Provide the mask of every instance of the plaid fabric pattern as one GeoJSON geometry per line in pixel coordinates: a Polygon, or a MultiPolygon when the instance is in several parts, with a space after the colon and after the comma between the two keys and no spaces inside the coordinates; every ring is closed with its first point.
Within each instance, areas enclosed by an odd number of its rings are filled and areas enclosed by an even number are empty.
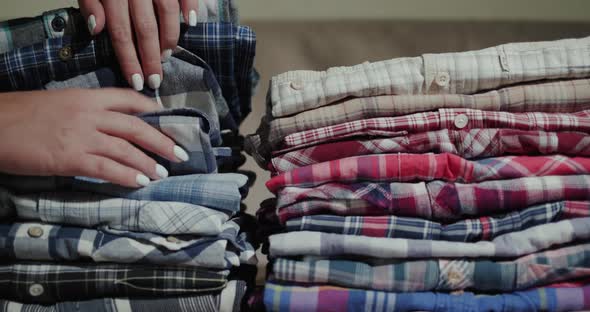
{"type": "Polygon", "coordinates": [[[350,140],[321,144],[316,146],[299,149],[295,149],[279,154],[272,159],[271,169],[280,173],[293,170],[297,168],[333,160],[350,157],[375,154],[398,153],[412,153],[417,154],[430,152],[449,153],[468,159],[503,156],[508,154],[517,155],[534,155],[561,154],[571,156],[590,156],[590,135],[580,132],[561,132],[527,131],[508,129],[484,129],[452,130],[444,129],[440,130],[413,134],[391,138],[385,138],[362,140],[350,140]]]}
{"type": "Polygon", "coordinates": [[[0,175],[0,185],[18,193],[33,193],[62,190],[99,194],[107,196],[146,201],[156,201],[179,202],[194,204],[225,212],[230,215],[239,211],[242,194],[247,186],[247,177],[240,174],[195,174],[191,175],[176,176],[154,181],[147,186],[142,188],[134,189],[92,179],[78,177],[74,178],[68,177],[36,177],[5,175],[0,175]]]}
{"type": "Polygon", "coordinates": [[[49,223],[78,226],[87,228],[104,227],[124,231],[147,232],[170,235],[175,234],[187,234],[209,236],[216,236],[222,232],[224,223],[228,221],[229,215],[224,212],[211,209],[202,206],[178,202],[146,201],[107,197],[88,193],[66,192],[54,192],[23,195],[10,195],[11,206],[15,209],[14,213],[19,219],[49,223]]]}
{"type": "Polygon", "coordinates": [[[301,203],[304,210],[313,209],[307,201],[312,200],[329,202],[334,200],[346,203],[352,199],[351,207],[365,202],[364,206],[355,207],[364,209],[368,207],[381,211],[381,214],[393,214],[402,216],[419,217],[434,220],[454,220],[464,216],[486,215],[523,209],[529,206],[563,200],[590,200],[590,175],[578,175],[576,176],[561,176],[535,177],[507,180],[489,181],[471,184],[437,181],[413,183],[365,183],[345,184],[329,183],[313,188],[307,188],[287,187],[278,192],[277,208],[282,208],[292,204],[301,203]]]}
{"type": "Polygon", "coordinates": [[[441,180],[466,183],[540,176],[557,176],[590,174],[590,158],[580,157],[565,157],[560,155],[544,156],[512,156],[482,159],[475,161],[470,161],[455,155],[446,153],[438,154],[403,154],[400,153],[362,156],[340,159],[300,168],[275,176],[265,184],[271,192],[275,192],[287,186],[310,187],[332,182],[349,183],[368,181],[375,182],[388,182],[392,181],[401,182],[441,180]]]}
{"type": "Polygon", "coordinates": [[[467,129],[476,128],[507,128],[521,130],[568,131],[577,131],[587,133],[590,129],[590,111],[582,111],[570,114],[562,113],[555,114],[547,113],[514,113],[485,111],[466,109],[441,109],[437,111],[394,117],[359,120],[337,125],[292,134],[286,137],[284,142],[287,147],[304,146],[357,136],[384,136],[393,137],[401,134],[432,131],[444,129],[459,130],[457,126],[457,118],[467,118],[467,129]]]}
{"type": "Polygon", "coordinates": [[[518,232],[511,232],[497,237],[490,241],[471,242],[467,243],[461,242],[436,241],[395,238],[380,238],[361,236],[333,234],[317,232],[294,232],[272,235],[269,239],[270,244],[269,253],[273,257],[286,257],[307,255],[324,257],[351,256],[370,257],[386,259],[447,258],[475,258],[479,257],[498,258],[509,258],[522,256],[543,250],[552,247],[589,239],[590,235],[588,228],[590,224],[590,218],[576,218],[532,227],[518,232]]]}
{"type": "Polygon", "coordinates": [[[170,311],[187,312],[199,311],[204,312],[224,312],[239,311],[243,299],[246,291],[246,283],[243,281],[229,281],[227,287],[223,289],[220,293],[186,295],[175,297],[163,297],[155,298],[141,297],[119,298],[103,298],[84,301],[73,301],[53,303],[52,305],[25,304],[18,302],[4,300],[0,300],[0,311],[7,312],[76,312],[80,311],[115,312],[158,312],[170,310],[170,311]]]}
{"type": "Polygon", "coordinates": [[[360,262],[330,259],[306,259],[299,261],[280,258],[273,262],[273,280],[285,283],[298,283],[318,285],[332,285],[344,287],[396,292],[472,290],[490,292],[506,292],[525,289],[578,278],[586,278],[590,276],[590,244],[582,244],[528,255],[512,261],[500,262],[485,260],[468,260],[454,259],[446,260],[392,261],[360,262]]]}
{"type": "Polygon", "coordinates": [[[383,312],[398,311],[402,312],[419,311],[444,312],[459,312],[490,311],[523,312],[550,311],[555,312],[578,311],[590,309],[590,286],[571,288],[555,288],[549,287],[511,293],[492,295],[477,295],[467,292],[459,294],[453,294],[429,292],[395,293],[343,288],[328,286],[312,287],[284,286],[274,283],[266,283],[264,298],[265,307],[268,312],[294,312],[349,311],[383,312]]]}
{"type": "Polygon", "coordinates": [[[227,282],[225,276],[219,273],[193,268],[181,268],[118,264],[104,264],[82,263],[70,265],[43,263],[16,263],[0,265],[0,287],[3,299],[31,303],[53,303],[61,301],[84,300],[93,298],[131,296],[166,296],[219,291],[225,287],[227,282]],[[33,284],[42,285],[44,292],[38,296],[31,295],[29,289],[33,284]]]}
{"type": "Polygon", "coordinates": [[[91,260],[95,262],[136,263],[162,265],[196,266],[205,268],[224,269],[239,265],[243,257],[251,257],[253,253],[253,247],[238,235],[239,227],[235,223],[226,225],[223,233],[215,237],[191,237],[168,238],[149,233],[126,232],[111,230],[106,231],[35,223],[16,223],[8,225],[0,225],[0,255],[5,259],[68,261],[91,260]],[[228,243],[232,244],[237,250],[244,251],[244,256],[228,252],[228,243]],[[30,233],[41,233],[40,237],[30,233]]]}
{"type": "Polygon", "coordinates": [[[294,71],[281,74],[272,78],[270,88],[270,102],[272,117],[282,117],[330,104],[343,98],[396,94],[404,95],[415,94],[473,94],[479,91],[495,89],[524,82],[551,79],[588,77],[590,73],[590,59],[588,59],[590,37],[579,39],[572,39],[547,42],[521,43],[506,44],[481,50],[456,53],[426,54],[419,57],[393,59],[371,63],[367,62],[352,67],[335,67],[322,72],[306,71],[294,71]]]}
{"type": "Polygon", "coordinates": [[[393,216],[353,216],[319,215],[304,216],[299,218],[287,220],[285,226],[286,231],[290,232],[301,231],[310,231],[351,235],[358,235],[374,237],[379,237],[472,242],[483,240],[490,240],[496,237],[507,233],[519,231],[538,225],[545,224],[565,219],[585,217],[590,217],[590,201],[560,201],[530,207],[521,211],[516,211],[503,215],[461,220],[450,224],[443,224],[423,219],[393,216]]]}

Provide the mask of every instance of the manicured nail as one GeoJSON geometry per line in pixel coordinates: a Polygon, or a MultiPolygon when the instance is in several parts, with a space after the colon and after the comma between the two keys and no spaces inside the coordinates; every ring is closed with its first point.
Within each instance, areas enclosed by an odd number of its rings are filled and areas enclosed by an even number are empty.
{"type": "Polygon", "coordinates": [[[189,26],[196,26],[197,24],[197,14],[195,10],[191,10],[189,13],[189,26]]]}
{"type": "Polygon", "coordinates": [[[163,178],[167,178],[169,174],[168,170],[164,167],[159,164],[156,164],[156,172],[159,177],[163,179],[163,178]]]}
{"type": "Polygon", "coordinates": [[[179,146],[174,146],[174,153],[176,157],[182,161],[188,161],[189,159],[188,153],[183,149],[179,146]]]}
{"type": "Polygon", "coordinates": [[[94,31],[96,27],[96,19],[94,15],[90,15],[88,18],[88,28],[91,35],[94,35],[94,31]]]}
{"type": "Polygon", "coordinates": [[[161,76],[158,74],[153,74],[148,77],[148,85],[153,89],[159,89],[161,84],[161,76]]]}
{"type": "Polygon", "coordinates": [[[133,74],[131,78],[132,78],[132,86],[136,91],[140,91],[144,89],[143,88],[144,82],[142,76],[139,74],[133,74]]]}
{"type": "Polygon", "coordinates": [[[162,57],[162,62],[167,62],[168,60],[172,55],[172,51],[171,49],[167,49],[163,51],[162,54],[161,59],[162,57]]]}
{"type": "Polygon", "coordinates": [[[150,181],[150,179],[146,176],[142,174],[138,174],[136,178],[136,181],[138,185],[142,186],[146,187],[145,186],[149,185],[150,181]]]}

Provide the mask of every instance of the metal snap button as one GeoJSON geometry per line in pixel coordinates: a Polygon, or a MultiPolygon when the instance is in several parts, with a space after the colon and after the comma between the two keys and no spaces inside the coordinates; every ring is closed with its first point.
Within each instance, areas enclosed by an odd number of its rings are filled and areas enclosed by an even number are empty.
{"type": "Polygon", "coordinates": [[[67,47],[64,47],[59,50],[59,56],[60,60],[65,61],[70,60],[73,56],[73,51],[71,47],[69,46],[65,46],[67,47]]]}
{"type": "Polygon", "coordinates": [[[43,229],[42,228],[37,226],[32,226],[34,227],[30,227],[27,231],[27,233],[30,237],[35,238],[41,237],[44,233],[43,229]]]}

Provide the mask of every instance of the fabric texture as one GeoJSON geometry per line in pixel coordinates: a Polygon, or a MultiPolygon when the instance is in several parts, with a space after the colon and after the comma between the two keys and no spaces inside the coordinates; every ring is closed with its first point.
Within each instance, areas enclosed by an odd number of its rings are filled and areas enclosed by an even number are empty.
{"type": "Polygon", "coordinates": [[[376,312],[397,311],[468,312],[489,311],[522,312],[550,311],[554,312],[579,311],[590,309],[590,286],[559,288],[538,288],[533,290],[493,295],[478,295],[468,292],[456,294],[429,292],[395,293],[324,286],[317,287],[284,286],[274,283],[267,283],[265,289],[264,300],[267,311],[303,312],[324,311],[369,311],[376,312]]]}
{"type": "Polygon", "coordinates": [[[270,236],[269,241],[270,245],[269,255],[273,257],[280,257],[301,256],[305,255],[326,257],[341,256],[356,256],[389,259],[436,258],[474,258],[478,257],[499,258],[506,258],[517,257],[540,251],[550,247],[586,240],[590,238],[590,218],[577,218],[536,226],[517,232],[511,232],[497,237],[490,241],[482,241],[471,243],[391,238],[380,238],[350,235],[331,234],[318,232],[292,232],[270,236]]]}
{"type": "Polygon", "coordinates": [[[23,262],[0,265],[0,287],[3,299],[20,302],[49,304],[62,301],[83,300],[108,297],[149,296],[164,296],[219,292],[226,286],[227,280],[223,274],[196,268],[161,267],[123,264],[101,264],[85,263],[63,264],[39,263],[23,262]],[[43,288],[41,295],[35,292],[31,294],[30,287],[43,288]]]}

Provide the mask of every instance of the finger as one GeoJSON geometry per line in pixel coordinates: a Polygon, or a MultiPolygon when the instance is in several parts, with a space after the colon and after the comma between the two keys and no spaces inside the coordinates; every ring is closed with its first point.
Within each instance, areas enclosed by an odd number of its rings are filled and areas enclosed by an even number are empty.
{"type": "Polygon", "coordinates": [[[127,0],[103,0],[103,5],[105,9],[107,27],[112,41],[113,46],[119,62],[120,67],[128,82],[135,90],[140,91],[143,89],[144,81],[144,77],[135,48],[133,41],[129,11],[129,5],[127,0]]]}
{"type": "Polygon", "coordinates": [[[95,102],[102,108],[110,111],[130,114],[136,114],[156,111],[160,109],[159,103],[139,93],[124,89],[109,88],[109,89],[90,90],[97,95],[90,95],[91,98],[100,99],[100,101],[95,102]]]}
{"type": "Polygon", "coordinates": [[[98,130],[111,136],[115,136],[135,144],[146,150],[156,154],[171,161],[177,162],[188,160],[188,154],[171,139],[159,131],[137,117],[113,112],[107,112],[98,117],[98,130]]]}
{"type": "Polygon", "coordinates": [[[105,15],[104,8],[99,0],[80,0],[78,1],[81,13],[85,17],[89,31],[91,35],[95,35],[100,33],[103,31],[105,24],[105,15]]]}
{"type": "Polygon", "coordinates": [[[159,89],[162,80],[161,53],[159,39],[158,28],[152,0],[129,0],[131,14],[138,46],[139,53],[144,74],[147,76],[148,86],[153,89],[159,89]]]}
{"type": "Polygon", "coordinates": [[[178,15],[180,10],[179,5],[177,0],[155,0],[157,11],[159,24],[160,44],[162,51],[160,60],[165,61],[172,55],[172,51],[177,45],[180,34],[180,24],[178,19],[178,15]]]}
{"type": "Polygon", "coordinates": [[[150,183],[150,179],[142,173],[135,169],[128,167],[108,158],[101,156],[91,154],[87,154],[79,160],[78,169],[72,175],[81,175],[108,181],[117,184],[124,186],[137,188],[138,187],[146,186],[150,183]]]}
{"type": "Polygon", "coordinates": [[[181,8],[183,13],[184,21],[191,26],[196,26],[197,22],[197,20],[198,0],[181,0],[181,8]]]}
{"type": "Polygon", "coordinates": [[[156,161],[149,157],[143,152],[125,140],[115,137],[103,134],[99,134],[95,145],[89,149],[90,154],[106,157],[126,166],[138,170],[154,180],[165,178],[168,176],[168,171],[162,166],[156,163],[156,161]]]}

